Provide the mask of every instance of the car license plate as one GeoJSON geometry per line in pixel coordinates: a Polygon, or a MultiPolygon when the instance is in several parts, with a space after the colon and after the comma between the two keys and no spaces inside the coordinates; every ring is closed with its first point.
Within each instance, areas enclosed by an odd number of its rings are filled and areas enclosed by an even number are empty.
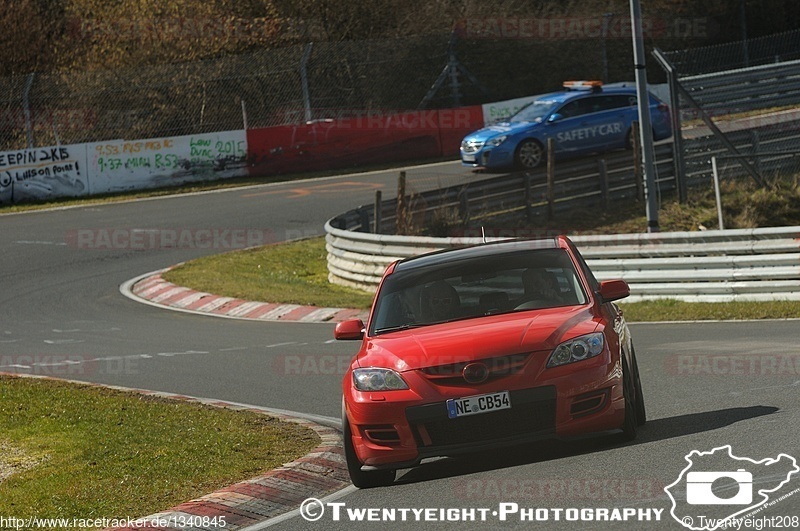
{"type": "Polygon", "coordinates": [[[475,162],[476,158],[475,155],[469,155],[466,154],[462,155],[462,160],[465,162],[475,162]]]}
{"type": "Polygon", "coordinates": [[[511,408],[509,393],[508,391],[448,400],[446,403],[449,419],[511,408]]]}

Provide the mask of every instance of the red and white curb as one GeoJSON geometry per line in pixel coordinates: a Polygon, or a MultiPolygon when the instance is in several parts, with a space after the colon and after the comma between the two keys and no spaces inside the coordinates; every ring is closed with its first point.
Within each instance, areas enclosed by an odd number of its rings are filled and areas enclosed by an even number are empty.
{"type": "Polygon", "coordinates": [[[164,308],[193,313],[248,320],[292,322],[321,322],[334,323],[355,318],[366,319],[368,311],[362,310],[250,301],[200,292],[176,285],[163,279],[161,274],[168,270],[161,270],[138,277],[120,285],[120,291],[130,298],[164,308]]]}
{"type": "MultiPolygon", "coordinates": [[[[320,444],[304,456],[254,478],[231,485],[215,492],[148,516],[132,519],[148,523],[142,527],[126,527],[108,528],[122,531],[140,529],[183,530],[182,522],[217,521],[217,526],[200,527],[192,524],[191,529],[201,529],[234,531],[268,523],[271,519],[294,510],[307,498],[320,498],[345,488],[351,485],[344,456],[341,433],[332,427],[324,426],[309,419],[315,418],[331,425],[339,424],[337,419],[309,416],[302,418],[297,413],[211,399],[192,397],[168,393],[68,380],[56,379],[92,387],[99,387],[240,411],[249,411],[277,418],[282,421],[295,423],[313,430],[320,438],[320,444]],[[168,523],[164,525],[153,526],[152,522],[168,523]],[[223,516],[225,525],[218,525],[223,516]]],[[[51,377],[0,372],[4,376],[45,379],[55,379],[51,377]]]]}

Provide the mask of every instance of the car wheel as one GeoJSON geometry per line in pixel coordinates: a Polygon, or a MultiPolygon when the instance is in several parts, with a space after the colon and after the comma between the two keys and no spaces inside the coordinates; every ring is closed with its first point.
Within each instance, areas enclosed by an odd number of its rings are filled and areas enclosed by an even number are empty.
{"type": "Polygon", "coordinates": [[[629,370],[627,363],[623,357],[622,361],[623,369],[623,395],[625,403],[625,414],[622,429],[622,440],[627,442],[635,439],[637,435],[637,408],[635,398],[636,394],[633,381],[633,375],[631,370],[629,370]]]}
{"type": "Polygon", "coordinates": [[[633,129],[629,129],[626,135],[625,142],[625,146],[624,146],[626,150],[633,150],[634,148],[633,129]]]}
{"type": "Polygon", "coordinates": [[[635,393],[636,401],[636,422],[637,426],[643,426],[646,422],[646,411],[639,371],[634,348],[631,352],[632,356],[633,370],[634,384],[636,389],[635,393]]]}
{"type": "Polygon", "coordinates": [[[351,429],[347,418],[343,416],[343,432],[345,455],[348,470],[351,481],[357,487],[361,489],[371,488],[391,485],[395,481],[396,470],[361,471],[362,464],[358,459],[353,446],[351,429]]]}
{"type": "Polygon", "coordinates": [[[516,149],[515,162],[520,169],[528,170],[533,169],[540,165],[544,157],[545,150],[538,141],[531,139],[526,139],[521,142],[516,149]]]}

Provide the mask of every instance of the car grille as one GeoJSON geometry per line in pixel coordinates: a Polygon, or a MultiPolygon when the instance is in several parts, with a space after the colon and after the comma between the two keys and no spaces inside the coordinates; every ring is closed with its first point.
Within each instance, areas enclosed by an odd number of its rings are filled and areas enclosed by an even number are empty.
{"type": "Polygon", "coordinates": [[[484,143],[481,141],[462,141],[461,146],[461,151],[466,154],[470,154],[474,153],[478,151],[483,147],[484,143]]]}
{"type": "Polygon", "coordinates": [[[494,357],[468,362],[464,362],[428,367],[420,369],[421,374],[433,383],[440,385],[464,385],[463,371],[465,366],[476,363],[485,365],[487,370],[486,382],[522,371],[532,353],[518,354],[494,357]]]}
{"type": "Polygon", "coordinates": [[[548,435],[555,432],[556,390],[554,386],[548,386],[510,392],[511,408],[453,419],[447,417],[446,401],[407,408],[406,413],[407,418],[414,431],[417,444],[422,447],[443,446],[485,442],[519,435],[534,434],[548,435]]]}

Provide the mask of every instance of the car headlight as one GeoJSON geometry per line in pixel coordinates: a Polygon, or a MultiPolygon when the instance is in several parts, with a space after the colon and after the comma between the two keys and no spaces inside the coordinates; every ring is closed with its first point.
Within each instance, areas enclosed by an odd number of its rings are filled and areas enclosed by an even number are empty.
{"type": "Polygon", "coordinates": [[[562,343],[556,347],[550,356],[547,366],[549,368],[584,360],[598,355],[603,351],[604,343],[604,339],[602,331],[590,334],[584,335],[562,343]]]}
{"type": "Polygon", "coordinates": [[[409,389],[406,383],[398,373],[390,369],[378,368],[360,368],[353,371],[353,382],[357,390],[362,391],[385,391],[409,389]]]}
{"type": "Polygon", "coordinates": [[[501,135],[503,136],[498,136],[490,139],[486,141],[485,145],[489,147],[495,147],[499,145],[505,141],[508,137],[505,135],[501,135]]]}

